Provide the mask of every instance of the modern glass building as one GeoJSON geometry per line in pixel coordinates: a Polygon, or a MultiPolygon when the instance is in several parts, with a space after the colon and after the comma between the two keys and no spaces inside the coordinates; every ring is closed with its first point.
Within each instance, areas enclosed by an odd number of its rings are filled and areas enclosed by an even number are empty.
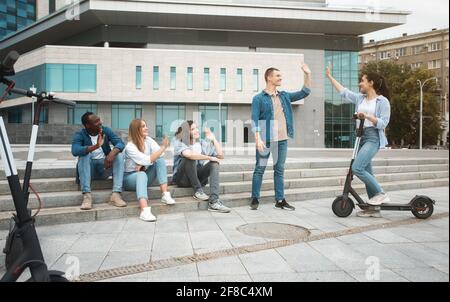
{"type": "MultiPolygon", "coordinates": [[[[300,69],[301,62],[308,63],[313,73],[312,94],[305,100],[293,103],[295,126],[295,136],[290,145],[297,147],[310,147],[347,148],[352,147],[353,138],[352,105],[344,103],[324,76],[326,66],[331,63],[335,77],[351,90],[358,90],[358,70],[357,53],[362,47],[361,35],[405,23],[407,12],[392,10],[380,10],[376,21],[368,17],[368,7],[331,7],[323,0],[263,0],[259,1],[237,0],[201,0],[194,2],[183,0],[162,1],[158,0],[126,1],[81,0],[77,9],[80,21],[74,22],[67,19],[68,7],[55,6],[52,1],[39,3],[38,11],[48,11],[49,15],[0,40],[0,53],[3,57],[9,50],[18,50],[22,55],[16,66],[16,85],[55,92],[60,97],[78,101],[74,109],[52,104],[44,112],[42,122],[50,124],[79,125],[81,115],[88,110],[97,113],[106,125],[126,132],[130,121],[135,118],[145,118],[152,136],[160,140],[164,135],[172,136],[183,120],[194,119],[202,131],[206,125],[210,127],[218,138],[227,143],[237,139],[242,143],[252,142],[250,112],[253,96],[265,88],[264,73],[268,67],[277,67],[283,73],[283,90],[296,91],[303,87],[303,74],[300,69]]],[[[0,105],[0,112],[7,117],[9,124],[30,123],[30,100],[13,97],[0,105]],[[24,106],[7,109],[19,103],[24,106]]],[[[29,5],[35,1],[1,1],[0,12],[6,18],[5,12],[19,14],[23,19],[25,6],[29,17],[36,14],[29,5]]]]}
{"type": "Polygon", "coordinates": [[[20,29],[29,25],[36,21],[36,0],[0,0],[0,40],[6,36],[15,32],[20,29]]]}
{"type": "MultiPolygon", "coordinates": [[[[345,102],[329,81],[325,81],[325,146],[328,148],[352,148],[355,136],[354,127],[354,122],[351,117],[355,111],[355,107],[352,103],[345,102]]],[[[359,91],[358,64],[358,52],[338,51],[325,51],[325,62],[332,67],[333,75],[341,84],[353,91],[359,91]]]]}

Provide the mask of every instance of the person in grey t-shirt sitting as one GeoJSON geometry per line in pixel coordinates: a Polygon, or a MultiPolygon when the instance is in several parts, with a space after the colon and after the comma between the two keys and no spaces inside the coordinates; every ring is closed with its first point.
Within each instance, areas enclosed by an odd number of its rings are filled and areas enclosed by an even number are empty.
{"type": "Polygon", "coordinates": [[[195,190],[193,197],[198,200],[205,201],[209,201],[209,206],[207,210],[225,213],[230,212],[230,209],[223,205],[219,198],[219,165],[224,156],[221,146],[209,128],[205,128],[206,140],[200,139],[200,133],[197,124],[190,120],[184,122],[178,129],[174,143],[174,155],[173,178],[172,182],[181,187],[191,187],[195,190]],[[208,178],[210,178],[210,197],[204,193],[203,188],[208,182],[208,178]]]}

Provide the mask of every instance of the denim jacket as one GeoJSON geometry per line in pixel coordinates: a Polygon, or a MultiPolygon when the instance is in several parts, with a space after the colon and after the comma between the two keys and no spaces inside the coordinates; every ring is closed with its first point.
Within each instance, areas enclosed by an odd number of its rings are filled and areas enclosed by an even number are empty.
{"type": "MultiPolygon", "coordinates": [[[[385,132],[385,130],[388,125],[390,120],[390,116],[391,112],[389,100],[385,97],[381,95],[377,97],[376,102],[375,116],[378,120],[376,127],[379,131],[380,143],[380,149],[384,148],[388,145],[388,141],[385,132]]],[[[359,93],[355,93],[346,88],[341,92],[341,96],[347,101],[352,103],[356,105],[356,110],[366,97],[366,95],[359,93]]]]}
{"type": "MultiPolygon", "coordinates": [[[[75,133],[72,140],[72,144],[71,151],[73,156],[78,157],[87,155],[86,149],[93,144],[92,143],[91,139],[86,129],[82,129],[75,133]]],[[[124,150],[125,146],[122,140],[113,132],[111,128],[106,127],[102,127],[104,135],[104,142],[102,146],[103,151],[105,155],[108,155],[111,151],[110,143],[121,152],[124,150]]]]}
{"type": "MultiPolygon", "coordinates": [[[[251,109],[252,121],[252,133],[260,132],[262,141],[270,142],[274,135],[272,132],[274,119],[274,111],[271,97],[267,92],[263,91],[253,97],[251,109]]],[[[285,91],[279,91],[279,97],[282,105],[286,120],[287,129],[287,133],[290,138],[294,138],[294,128],[292,104],[290,103],[306,98],[311,92],[310,88],[305,87],[300,91],[290,93],[285,91]]]]}

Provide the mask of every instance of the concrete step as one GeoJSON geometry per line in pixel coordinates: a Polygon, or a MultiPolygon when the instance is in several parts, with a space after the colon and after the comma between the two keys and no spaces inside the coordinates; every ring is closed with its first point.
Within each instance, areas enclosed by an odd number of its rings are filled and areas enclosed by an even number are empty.
{"type": "MultiPolygon", "coordinates": [[[[319,177],[301,178],[285,179],[285,189],[306,188],[338,186],[343,186],[345,182],[345,175],[343,176],[319,177]]],[[[81,204],[82,198],[81,192],[77,191],[67,191],[65,192],[58,192],[40,193],[40,197],[46,208],[68,206],[77,206],[81,204]]],[[[429,179],[441,179],[449,177],[449,171],[439,171],[435,172],[415,172],[384,174],[380,174],[376,176],[379,182],[403,181],[413,181],[429,179]]],[[[236,182],[230,182],[222,183],[220,190],[220,195],[227,194],[245,193],[250,196],[252,185],[252,181],[240,181],[236,182]]],[[[182,188],[175,186],[169,186],[169,190],[175,199],[192,196],[193,192],[192,188],[182,188]]],[[[110,189],[102,190],[94,190],[92,194],[95,204],[107,202],[111,193],[110,189]]],[[[0,211],[10,211],[14,209],[14,205],[10,195],[0,196],[0,211]]],[[[161,194],[158,187],[150,187],[148,190],[150,200],[156,200],[160,199],[161,194]]],[[[261,191],[273,190],[274,184],[273,179],[263,180],[261,191]]],[[[136,200],[135,192],[127,191],[122,193],[122,198],[128,202],[136,200]]],[[[32,208],[38,208],[38,202],[34,194],[30,194],[30,201],[29,206],[32,208]]],[[[360,180],[355,177],[355,184],[361,184],[360,180]]],[[[206,186],[205,191],[209,194],[209,186],[206,186]]]]}
{"type": "MultiPolygon", "coordinates": [[[[41,193],[70,191],[79,191],[79,187],[75,182],[74,177],[67,177],[65,178],[50,178],[32,179],[32,185],[37,191],[41,193]]],[[[385,174],[406,173],[414,173],[434,171],[434,172],[449,171],[449,164],[430,164],[428,165],[419,165],[415,166],[411,165],[401,166],[378,166],[374,167],[374,171],[375,175],[385,174]]],[[[312,178],[319,177],[344,176],[348,171],[348,167],[338,168],[295,169],[289,167],[285,172],[285,179],[302,178],[312,178]]],[[[240,172],[221,172],[221,183],[235,182],[240,181],[252,181],[253,171],[242,171],[240,172]]],[[[93,181],[92,186],[93,190],[104,190],[112,188],[112,178],[102,181],[93,181]]],[[[0,182],[0,195],[10,195],[10,191],[8,183],[5,179],[0,182]]],[[[265,181],[273,178],[273,170],[267,170],[264,176],[265,181]]],[[[169,184],[173,178],[169,175],[169,184]]]]}
{"type": "MultiPolygon", "coordinates": [[[[59,165],[42,166],[40,163],[33,168],[32,179],[53,178],[72,178],[76,176],[75,166],[59,165]]],[[[383,166],[408,166],[431,165],[449,165],[449,158],[422,158],[420,159],[376,159],[372,162],[374,167],[383,166]]],[[[349,166],[350,159],[344,160],[324,160],[319,161],[307,162],[289,162],[286,164],[286,168],[291,169],[320,169],[341,168],[345,168],[349,166]]],[[[223,163],[221,166],[221,172],[249,172],[254,170],[254,159],[249,157],[249,162],[244,164],[223,163]]],[[[24,167],[18,167],[19,176],[22,180],[24,173],[24,167]]],[[[168,167],[168,174],[172,173],[172,162],[167,161],[168,167]]],[[[6,180],[4,173],[0,173],[0,180],[6,180]]],[[[272,170],[272,166],[268,166],[267,171],[272,170]]]]}
{"type": "MultiPolygon", "coordinates": [[[[81,211],[78,206],[46,208],[42,210],[36,219],[37,226],[91,221],[115,219],[127,217],[136,217],[139,211],[137,202],[132,202],[125,208],[116,208],[104,203],[97,205],[91,211],[81,211]]],[[[285,191],[286,199],[292,201],[300,201],[317,199],[322,198],[330,198],[330,216],[331,214],[331,204],[335,196],[342,194],[342,186],[324,186],[320,187],[288,189],[285,191]]],[[[151,202],[152,210],[155,215],[190,211],[207,210],[207,202],[199,202],[190,197],[184,198],[179,198],[176,205],[170,206],[165,205],[159,202],[151,202]]],[[[441,179],[432,179],[409,181],[394,181],[381,183],[381,185],[387,192],[391,191],[435,187],[444,187],[449,185],[449,178],[443,178],[441,179]]],[[[235,207],[248,205],[250,200],[248,191],[241,193],[225,194],[220,197],[226,206],[235,207]]],[[[0,230],[8,229],[12,212],[0,212],[0,230]]],[[[260,198],[261,203],[269,203],[273,202],[273,191],[263,191],[260,198]]],[[[357,192],[361,194],[365,194],[365,188],[361,183],[354,186],[357,192]]]]}

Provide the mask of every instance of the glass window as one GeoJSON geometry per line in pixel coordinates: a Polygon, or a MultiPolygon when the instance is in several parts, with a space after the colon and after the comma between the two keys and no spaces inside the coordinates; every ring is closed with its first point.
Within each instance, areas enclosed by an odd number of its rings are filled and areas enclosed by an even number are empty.
{"type": "Polygon", "coordinates": [[[128,129],[130,122],[134,119],[142,117],[142,108],[141,104],[112,104],[112,128],[119,129],[128,129]]]}
{"type": "Polygon", "coordinates": [[[88,64],[82,64],[84,65],[79,65],[79,77],[80,75],[79,84],[79,92],[94,93],[96,92],[96,81],[97,77],[96,70],[96,65],[88,64]]]}
{"type": "Polygon", "coordinates": [[[220,90],[222,91],[226,91],[226,68],[221,68],[220,71],[220,90]]]}
{"type": "Polygon", "coordinates": [[[63,91],[66,92],[79,92],[79,66],[75,64],[64,64],[63,67],[63,91]]]}
{"type": "Polygon", "coordinates": [[[136,85],[136,89],[141,89],[142,87],[142,66],[136,66],[136,70],[135,74],[136,82],[135,87],[136,85]]]}
{"type": "Polygon", "coordinates": [[[204,68],[204,81],[203,88],[205,91],[209,91],[210,89],[210,69],[208,68],[204,68]]]}
{"type": "Polygon", "coordinates": [[[395,56],[398,57],[406,56],[407,54],[407,49],[405,48],[398,48],[400,49],[396,49],[395,52],[395,56]]]}
{"type": "Polygon", "coordinates": [[[56,8],[56,0],[50,0],[49,3],[49,12],[50,14],[54,12],[55,12],[56,8]]]}
{"type": "Polygon", "coordinates": [[[48,124],[48,116],[49,108],[48,104],[44,104],[41,108],[40,116],[39,121],[40,124],[48,124]]]}
{"type": "MultiPolygon", "coordinates": [[[[328,148],[352,148],[354,143],[352,116],[354,112],[354,105],[350,104],[344,103],[340,95],[333,87],[329,81],[325,81],[325,146],[328,148]]],[[[353,91],[358,91],[358,83],[359,81],[357,64],[358,52],[334,51],[325,51],[325,59],[327,63],[334,66],[333,73],[338,80],[345,86],[353,91]]]]}
{"type": "Polygon", "coordinates": [[[8,123],[22,123],[23,108],[19,107],[16,107],[9,110],[8,111],[8,123]]]}
{"type": "Polygon", "coordinates": [[[74,107],[69,107],[67,108],[68,116],[68,124],[76,125],[80,125],[82,124],[81,119],[82,115],[87,112],[92,112],[97,115],[97,104],[95,103],[85,103],[77,102],[76,106],[74,107]]]}
{"type": "Polygon", "coordinates": [[[433,42],[435,43],[431,43],[429,46],[429,51],[436,51],[441,50],[441,43],[439,42],[433,42]]]}
{"type": "Polygon", "coordinates": [[[242,69],[238,68],[237,70],[236,77],[236,90],[238,91],[242,91],[243,89],[243,73],[242,69]]]}
{"type": "Polygon", "coordinates": [[[181,104],[158,104],[156,107],[156,138],[163,138],[164,136],[173,137],[178,128],[185,119],[185,105],[181,104]]]}
{"type": "Polygon", "coordinates": [[[259,91],[259,70],[257,69],[253,69],[253,78],[252,76],[253,84],[253,91],[255,92],[259,91]]]}
{"type": "Polygon", "coordinates": [[[54,92],[96,92],[96,65],[88,64],[46,64],[45,70],[46,90],[54,92]]]}
{"type": "Polygon", "coordinates": [[[48,91],[57,92],[61,92],[64,90],[63,87],[63,64],[47,64],[46,67],[46,90],[48,91]]]}
{"type": "Polygon", "coordinates": [[[189,90],[193,90],[193,67],[188,67],[187,70],[187,89],[189,90]]]}
{"type": "Polygon", "coordinates": [[[171,90],[175,90],[176,88],[176,67],[170,67],[170,88],[171,90]]]}
{"type": "Polygon", "coordinates": [[[153,89],[155,90],[159,90],[159,66],[153,66],[153,89]]]}
{"type": "Polygon", "coordinates": [[[209,127],[216,137],[218,141],[226,142],[226,122],[228,114],[228,109],[227,105],[199,105],[199,110],[201,114],[201,119],[199,127],[201,133],[201,137],[204,138],[204,128],[209,127]]]}

